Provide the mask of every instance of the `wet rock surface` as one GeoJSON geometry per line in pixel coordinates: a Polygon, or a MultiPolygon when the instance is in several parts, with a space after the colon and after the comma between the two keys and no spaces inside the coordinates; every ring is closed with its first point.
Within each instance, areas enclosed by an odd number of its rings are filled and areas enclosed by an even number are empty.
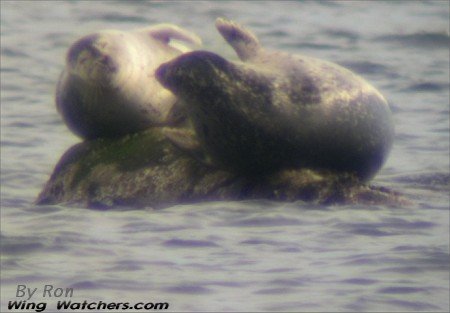
{"type": "Polygon", "coordinates": [[[304,169],[285,169],[264,177],[250,178],[231,173],[203,162],[187,151],[176,146],[165,136],[167,128],[153,128],[140,133],[129,135],[119,139],[100,139],[93,141],[85,141],[70,148],[61,158],[37,200],[37,204],[67,204],[93,208],[107,209],[116,206],[164,208],[168,206],[206,201],[229,200],[262,199],[285,201],[294,201],[301,200],[312,203],[323,204],[347,204],[351,203],[372,204],[386,204],[401,205],[405,200],[398,194],[385,188],[361,184],[350,175],[304,169]]]}

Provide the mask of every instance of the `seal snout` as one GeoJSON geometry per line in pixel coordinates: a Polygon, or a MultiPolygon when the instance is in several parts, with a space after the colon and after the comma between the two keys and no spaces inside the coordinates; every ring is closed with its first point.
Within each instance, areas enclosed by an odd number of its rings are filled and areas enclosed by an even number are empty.
{"type": "Polygon", "coordinates": [[[164,87],[169,88],[168,79],[169,74],[170,70],[170,62],[166,63],[164,63],[157,68],[155,72],[155,76],[156,78],[164,87]]]}

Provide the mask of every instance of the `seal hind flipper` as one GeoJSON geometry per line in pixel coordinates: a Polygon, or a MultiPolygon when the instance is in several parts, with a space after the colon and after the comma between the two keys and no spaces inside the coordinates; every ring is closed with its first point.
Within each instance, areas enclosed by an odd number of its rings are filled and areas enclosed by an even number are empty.
{"type": "Polygon", "coordinates": [[[140,32],[148,33],[150,35],[154,38],[162,41],[168,43],[173,39],[182,41],[197,46],[201,46],[202,42],[201,38],[196,35],[195,34],[175,25],[171,24],[160,24],[140,29],[140,32]]]}
{"type": "Polygon", "coordinates": [[[238,56],[242,61],[246,61],[253,58],[257,56],[262,48],[257,37],[253,33],[234,21],[228,20],[224,18],[217,18],[215,24],[216,28],[224,38],[233,48],[236,52],[238,56]]]}

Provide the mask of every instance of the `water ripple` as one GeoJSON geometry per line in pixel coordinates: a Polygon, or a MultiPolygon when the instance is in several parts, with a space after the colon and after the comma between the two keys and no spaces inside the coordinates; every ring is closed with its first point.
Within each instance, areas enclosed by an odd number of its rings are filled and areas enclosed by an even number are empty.
{"type": "Polygon", "coordinates": [[[432,82],[421,82],[419,83],[414,83],[401,90],[401,91],[410,92],[440,92],[449,90],[450,85],[448,84],[450,83],[432,82]]]}
{"type": "Polygon", "coordinates": [[[326,35],[333,38],[343,38],[348,40],[352,42],[354,42],[360,39],[361,37],[359,34],[353,31],[346,29],[326,29],[322,32],[326,35]]]}
{"type": "Polygon", "coordinates": [[[379,281],[378,280],[362,278],[354,278],[350,279],[342,280],[341,282],[346,284],[357,285],[363,285],[363,286],[367,285],[371,285],[379,283],[379,281]]]}
{"type": "Polygon", "coordinates": [[[41,250],[45,247],[40,241],[35,238],[29,237],[13,237],[1,235],[1,254],[6,255],[4,254],[11,255],[26,254],[35,252],[41,250]]]}
{"type": "Polygon", "coordinates": [[[392,180],[400,183],[406,184],[410,187],[423,188],[430,190],[450,190],[450,173],[436,172],[424,172],[422,173],[415,173],[403,175],[399,175],[391,178],[392,180]]]}
{"type": "Polygon", "coordinates": [[[165,291],[170,292],[168,293],[185,294],[197,295],[202,294],[209,294],[213,292],[212,289],[207,288],[200,285],[182,284],[181,285],[173,286],[174,287],[165,288],[165,291]]]}
{"type": "Polygon", "coordinates": [[[70,285],[69,288],[72,288],[78,290],[92,290],[99,289],[100,285],[96,282],[90,281],[79,281],[81,282],[77,282],[70,285]]]}
{"type": "Polygon", "coordinates": [[[172,239],[164,242],[163,243],[164,246],[169,247],[193,248],[217,247],[219,246],[213,242],[200,240],[192,240],[176,239],[172,239]]]}
{"type": "Polygon", "coordinates": [[[2,47],[0,50],[2,57],[17,57],[22,58],[29,57],[29,55],[24,52],[24,50],[19,49],[21,48],[7,47],[2,47]]]}
{"type": "Polygon", "coordinates": [[[444,49],[449,49],[449,43],[450,38],[448,33],[428,32],[421,32],[423,33],[403,34],[396,34],[386,35],[380,36],[375,38],[376,41],[384,42],[396,45],[406,46],[419,49],[439,48],[444,49]]]}
{"type": "Polygon", "coordinates": [[[443,309],[439,307],[429,303],[418,301],[411,301],[399,300],[395,299],[393,300],[386,301],[386,303],[399,307],[405,310],[424,311],[432,311],[437,310],[441,311],[443,309]]]}
{"type": "Polygon", "coordinates": [[[339,62],[339,64],[356,72],[360,74],[373,75],[380,75],[387,78],[392,79],[399,78],[401,75],[393,71],[393,69],[386,65],[369,61],[342,61],[344,62],[339,62]]]}
{"type": "Polygon", "coordinates": [[[265,217],[245,217],[241,219],[233,220],[228,222],[222,223],[218,223],[218,226],[244,227],[270,227],[291,226],[298,226],[304,224],[299,219],[291,218],[287,218],[279,216],[273,217],[265,217]]]}
{"type": "Polygon", "coordinates": [[[261,289],[254,292],[254,294],[269,295],[279,295],[293,293],[298,291],[292,288],[288,288],[284,287],[286,288],[273,288],[261,289]]]}
{"type": "Polygon", "coordinates": [[[401,294],[420,293],[425,293],[429,292],[429,289],[425,288],[407,287],[402,287],[389,287],[383,288],[378,290],[379,293],[390,294],[401,294]]]}

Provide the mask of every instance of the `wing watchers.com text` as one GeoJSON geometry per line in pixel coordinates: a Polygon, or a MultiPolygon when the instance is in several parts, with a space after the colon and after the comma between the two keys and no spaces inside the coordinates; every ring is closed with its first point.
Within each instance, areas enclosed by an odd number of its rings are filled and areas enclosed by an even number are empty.
{"type": "Polygon", "coordinates": [[[132,312],[140,312],[166,310],[170,307],[168,302],[136,302],[138,303],[125,302],[87,301],[89,300],[79,301],[74,301],[68,298],[74,298],[74,288],[69,288],[57,287],[51,284],[47,284],[43,286],[31,287],[24,284],[18,284],[16,290],[15,297],[20,299],[8,301],[7,308],[9,312],[43,312],[47,311],[52,312],[62,311],[66,312],[77,311],[90,312],[88,311],[99,312],[123,311],[132,312]],[[37,296],[41,299],[48,299],[48,301],[36,301],[37,296]],[[57,301],[55,298],[66,298],[57,301]],[[52,304],[49,306],[49,301],[52,304]]]}
{"type": "MultiPolygon", "coordinates": [[[[148,311],[167,310],[170,305],[166,302],[159,303],[147,302],[140,302],[133,304],[126,302],[102,302],[104,301],[93,302],[83,301],[85,302],[63,301],[57,301],[56,306],[57,311],[63,310],[64,311],[97,311],[137,311],[148,311]]],[[[24,300],[19,301],[8,301],[8,311],[15,311],[24,312],[26,311],[45,312],[47,308],[47,302],[28,302],[24,300]]]]}

